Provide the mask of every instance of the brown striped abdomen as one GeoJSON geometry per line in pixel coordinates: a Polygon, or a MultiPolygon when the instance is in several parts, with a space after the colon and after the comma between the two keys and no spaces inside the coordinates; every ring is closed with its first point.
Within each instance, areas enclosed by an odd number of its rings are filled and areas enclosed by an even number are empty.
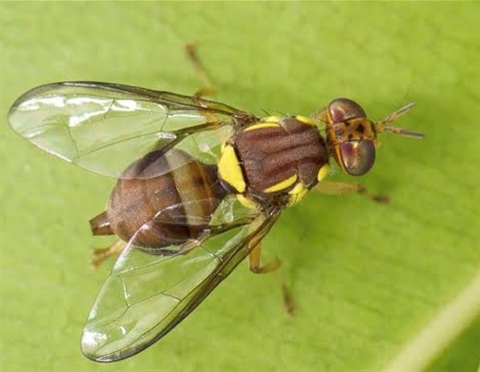
{"type": "Polygon", "coordinates": [[[112,232],[125,241],[129,241],[135,233],[135,245],[147,248],[159,248],[174,244],[181,244],[189,239],[198,237],[208,225],[212,214],[226,194],[218,179],[216,166],[204,164],[181,150],[173,149],[164,154],[159,151],[153,152],[132,164],[123,174],[123,178],[118,180],[111,194],[107,209],[107,215],[112,232]]]}
{"type": "Polygon", "coordinates": [[[309,189],[317,183],[317,176],[320,168],[328,162],[328,156],[326,147],[316,127],[302,122],[295,118],[285,117],[280,120],[278,127],[267,127],[250,130],[245,130],[238,133],[234,143],[248,186],[248,192],[254,196],[261,199],[269,198],[272,194],[263,191],[295,175],[309,189]]]}

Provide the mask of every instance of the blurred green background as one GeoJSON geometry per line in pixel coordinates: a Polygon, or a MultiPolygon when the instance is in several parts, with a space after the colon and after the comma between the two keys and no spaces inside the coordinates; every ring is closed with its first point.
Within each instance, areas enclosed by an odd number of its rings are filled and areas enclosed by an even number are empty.
{"type": "MultiPolygon", "coordinates": [[[[395,368],[400,370],[475,371],[479,363],[480,253],[479,240],[480,172],[480,6],[478,2],[216,3],[0,2],[0,55],[1,59],[0,136],[1,183],[1,369],[6,371],[35,370],[117,370],[377,370],[395,368]],[[34,148],[11,131],[6,119],[9,106],[22,92],[44,83],[68,80],[91,80],[117,82],[188,94],[198,89],[200,81],[183,53],[185,43],[194,43],[217,89],[215,99],[262,115],[262,110],[292,114],[310,114],[337,96],[347,96],[361,103],[373,119],[380,119],[411,100],[418,106],[397,124],[427,134],[423,142],[385,134],[374,169],[370,175],[354,180],[391,197],[390,205],[378,205],[355,195],[337,197],[311,194],[304,202],[286,212],[267,239],[264,250],[283,259],[285,275],[298,310],[292,319],[285,314],[276,275],[255,276],[243,265],[205,301],[199,309],[159,343],[134,358],[112,365],[98,365],[82,357],[79,347],[80,334],[90,306],[109,268],[92,271],[88,265],[91,242],[87,220],[102,210],[113,181],[69,165],[34,148]]],[[[330,179],[349,180],[337,172],[330,179]]]]}

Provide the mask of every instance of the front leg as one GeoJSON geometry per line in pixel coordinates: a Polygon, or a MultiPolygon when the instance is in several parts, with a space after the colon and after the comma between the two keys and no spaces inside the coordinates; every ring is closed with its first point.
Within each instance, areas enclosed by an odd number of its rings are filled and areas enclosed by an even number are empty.
{"type": "Polygon", "coordinates": [[[341,195],[349,193],[357,193],[366,197],[378,203],[385,204],[389,204],[389,197],[386,195],[380,195],[371,193],[366,187],[360,184],[339,182],[322,181],[316,185],[314,190],[321,193],[329,195],[341,195]]]}

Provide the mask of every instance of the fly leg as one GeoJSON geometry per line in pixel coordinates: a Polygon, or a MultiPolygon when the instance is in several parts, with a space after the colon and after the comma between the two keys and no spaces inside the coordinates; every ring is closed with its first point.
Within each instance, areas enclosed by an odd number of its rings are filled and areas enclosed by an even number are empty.
{"type": "Polygon", "coordinates": [[[210,95],[212,95],[214,91],[214,86],[207,74],[205,69],[198,55],[194,44],[188,44],[185,46],[186,52],[202,82],[203,86],[193,95],[196,97],[200,97],[210,95]]]}
{"type": "Polygon", "coordinates": [[[384,204],[388,204],[390,198],[386,195],[380,195],[371,193],[366,187],[360,184],[339,182],[322,181],[315,186],[315,190],[321,193],[331,195],[341,195],[349,193],[357,193],[366,197],[378,203],[384,204]]]}
{"type": "MultiPolygon", "coordinates": [[[[111,257],[116,256],[125,248],[126,244],[125,242],[119,239],[114,243],[110,246],[105,248],[94,248],[92,256],[90,262],[91,266],[96,269],[104,262],[111,257]]],[[[98,215],[93,218],[89,221],[91,230],[93,235],[96,236],[112,235],[114,234],[111,228],[110,221],[106,212],[104,211],[98,215]]]]}
{"type": "Polygon", "coordinates": [[[93,268],[98,269],[102,263],[111,257],[117,256],[122,252],[126,245],[125,241],[119,239],[110,246],[106,248],[97,248],[93,249],[92,257],[90,263],[93,268]]]}
{"type": "Polygon", "coordinates": [[[208,106],[202,103],[201,97],[207,96],[211,96],[215,90],[214,86],[207,73],[199,57],[198,56],[196,48],[194,44],[187,44],[185,47],[186,52],[188,57],[191,61],[197,74],[200,78],[202,82],[202,86],[194,93],[194,97],[197,104],[205,108],[205,110],[201,110],[197,111],[206,119],[206,124],[218,124],[218,118],[213,114],[208,111],[208,106]]]}
{"type": "Polygon", "coordinates": [[[259,243],[251,252],[249,256],[249,263],[250,269],[253,273],[258,274],[264,274],[272,272],[278,270],[281,266],[281,261],[277,258],[262,266],[260,263],[261,257],[261,243],[259,243]]]}
{"type": "Polygon", "coordinates": [[[283,300],[286,312],[290,315],[294,315],[294,306],[293,302],[292,297],[283,277],[281,269],[281,261],[277,258],[264,265],[260,265],[261,251],[261,243],[260,241],[250,253],[249,258],[249,262],[250,270],[255,274],[264,274],[272,272],[277,271],[282,293],[283,300]]]}

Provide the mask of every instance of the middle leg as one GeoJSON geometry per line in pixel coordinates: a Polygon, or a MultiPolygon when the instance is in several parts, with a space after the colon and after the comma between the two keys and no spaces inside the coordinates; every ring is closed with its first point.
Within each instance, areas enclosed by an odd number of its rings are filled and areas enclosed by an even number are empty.
{"type": "Polygon", "coordinates": [[[250,270],[255,274],[264,274],[272,272],[277,271],[282,293],[283,300],[286,312],[290,315],[294,314],[295,309],[292,297],[283,277],[281,269],[281,261],[277,258],[264,265],[261,265],[261,243],[259,243],[251,252],[249,256],[249,262],[250,270]]]}

